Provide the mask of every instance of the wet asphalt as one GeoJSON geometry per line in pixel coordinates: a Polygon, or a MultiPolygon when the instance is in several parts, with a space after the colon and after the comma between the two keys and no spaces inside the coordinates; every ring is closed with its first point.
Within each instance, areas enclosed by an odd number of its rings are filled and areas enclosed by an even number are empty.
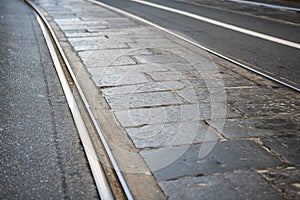
{"type": "Polygon", "coordinates": [[[55,71],[46,45],[34,13],[24,2],[17,0],[0,0],[0,125],[0,199],[97,199],[98,195],[77,132],[55,71]]]}

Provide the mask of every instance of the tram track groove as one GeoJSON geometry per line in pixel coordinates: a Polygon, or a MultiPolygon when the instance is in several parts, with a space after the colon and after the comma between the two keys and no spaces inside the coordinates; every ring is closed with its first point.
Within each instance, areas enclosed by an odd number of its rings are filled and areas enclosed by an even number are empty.
{"type": "MultiPolygon", "coordinates": [[[[66,56],[55,34],[47,20],[39,10],[39,7],[37,6],[29,0],[25,0],[38,14],[47,27],[48,30],[52,36],[52,40],[53,40],[58,50],[60,55],[64,61],[66,67],[77,90],[81,97],[81,99],[90,118],[102,141],[101,141],[106,150],[106,153],[109,158],[110,162],[114,169],[115,174],[116,173],[123,188],[123,190],[127,199],[133,199],[133,198],[124,178],[120,169],[117,164],[112,153],[109,149],[110,149],[103,133],[102,132],[97,120],[93,113],[93,112],[78,82],[74,73],[73,73],[71,65],[70,65],[66,56]]],[[[241,67],[249,70],[283,85],[287,86],[299,92],[300,88],[292,86],[286,85],[286,83],[277,79],[273,77],[263,73],[259,71],[225,56],[219,53],[205,47],[180,35],[162,27],[156,24],[141,18],[137,16],[102,3],[98,2],[94,0],[85,0],[87,1],[101,6],[122,14],[126,16],[152,26],[160,30],[178,38],[210,53],[224,59],[241,67]]],[[[104,192],[99,191],[99,195],[104,192]]],[[[103,199],[109,199],[105,198],[101,197],[103,199]]],[[[72,110],[71,105],[70,108],[72,110]]]]}
{"type": "Polygon", "coordinates": [[[104,135],[90,106],[86,97],[85,96],[68,60],[50,24],[37,5],[29,0],[25,0],[26,3],[31,6],[36,13],[38,22],[41,28],[48,47],[56,70],[64,92],[81,140],[90,167],[100,198],[106,200],[115,199],[110,185],[100,161],[99,161],[97,153],[94,146],[87,127],[74,96],[69,82],[68,77],[74,85],[78,93],[78,95],[83,104],[88,116],[92,123],[94,128],[99,136],[106,155],[120,183],[125,196],[129,200],[133,199],[132,195],[128,187],[125,179],[112,153],[104,135]],[[60,59],[63,61],[64,67],[60,64],[60,59]],[[68,72],[68,75],[64,74],[68,72]]]}

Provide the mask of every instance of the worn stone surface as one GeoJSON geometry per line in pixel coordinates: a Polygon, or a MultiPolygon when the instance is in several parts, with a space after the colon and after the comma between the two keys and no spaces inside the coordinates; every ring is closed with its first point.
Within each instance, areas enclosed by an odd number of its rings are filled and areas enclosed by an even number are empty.
{"type": "Polygon", "coordinates": [[[154,148],[167,146],[182,145],[205,142],[218,141],[220,138],[214,130],[210,129],[207,125],[202,122],[183,122],[179,123],[170,123],[150,125],[146,125],[141,127],[133,128],[127,128],[126,130],[129,135],[132,139],[134,143],[137,148],[154,148]]]}
{"type": "Polygon", "coordinates": [[[262,139],[262,142],[267,146],[273,150],[284,158],[289,162],[294,165],[300,166],[300,137],[295,136],[291,136],[289,137],[272,138],[266,139],[262,139]]]}
{"type": "Polygon", "coordinates": [[[224,124],[224,120],[208,120],[208,123],[215,128],[226,137],[230,139],[243,138],[264,138],[272,136],[277,136],[300,135],[300,124],[299,119],[292,117],[288,115],[278,115],[276,116],[272,116],[240,119],[241,118],[235,119],[226,119],[224,124]]]}
{"type": "Polygon", "coordinates": [[[182,104],[182,101],[175,96],[172,92],[149,92],[147,93],[139,93],[125,94],[106,96],[105,97],[107,101],[113,110],[121,110],[134,108],[149,107],[161,106],[172,105],[177,105],[182,104]]]}
{"type": "Polygon", "coordinates": [[[167,180],[179,178],[185,176],[196,176],[245,169],[251,170],[260,169],[264,169],[268,167],[273,167],[282,166],[283,164],[280,160],[265,150],[253,141],[225,141],[221,142],[209,142],[201,144],[186,146],[164,148],[164,149],[142,151],[141,154],[148,164],[154,175],[159,180],[167,180]]]}
{"type": "Polygon", "coordinates": [[[138,84],[132,85],[119,86],[119,87],[104,88],[102,91],[103,94],[106,95],[122,94],[131,93],[138,93],[145,92],[166,91],[179,90],[184,88],[185,86],[185,84],[183,82],[179,81],[167,81],[165,82],[151,82],[138,84]]]}
{"type": "Polygon", "coordinates": [[[235,107],[239,110],[243,112],[247,116],[270,116],[277,115],[281,113],[285,113],[298,114],[300,111],[300,104],[294,100],[286,98],[280,94],[274,93],[271,89],[263,88],[250,89],[244,88],[246,89],[239,89],[227,90],[227,102],[235,107]]]}
{"type": "Polygon", "coordinates": [[[293,199],[300,199],[300,168],[298,167],[290,167],[280,170],[269,170],[262,172],[263,176],[267,178],[267,180],[273,182],[275,185],[275,187],[282,191],[288,198],[293,199]]]}
{"type": "Polygon", "coordinates": [[[297,199],[299,194],[299,170],[275,169],[299,164],[298,144],[300,112],[299,96],[284,88],[266,87],[273,84],[263,78],[247,72],[242,72],[224,61],[215,63],[215,58],[202,50],[197,49],[164,34],[151,27],[86,1],[80,0],[58,1],[54,0],[44,1],[37,0],[49,13],[53,19],[60,27],[85,66],[103,98],[101,102],[106,102],[105,106],[114,114],[116,126],[120,126],[128,140],[132,141],[132,152],[140,152],[155,178],[162,180],[159,184],[169,199],[281,199],[285,197],[297,199]],[[287,164],[280,160],[279,156],[287,160],[287,164]],[[268,147],[273,153],[267,152],[268,147]]]}
{"type": "Polygon", "coordinates": [[[240,112],[229,107],[225,108],[225,104],[181,104],[183,105],[174,106],[160,107],[146,108],[134,109],[118,111],[114,111],[115,116],[122,126],[126,127],[137,126],[152,124],[158,124],[174,122],[191,121],[196,121],[210,119],[221,119],[227,116],[230,117],[239,117],[241,116],[240,112]]]}
{"type": "Polygon", "coordinates": [[[277,191],[264,180],[258,173],[251,171],[237,171],[237,172],[214,175],[198,177],[194,178],[186,178],[177,180],[167,181],[163,181],[159,183],[162,188],[168,197],[173,200],[188,199],[186,200],[200,199],[207,200],[214,199],[218,200],[245,199],[253,199],[253,194],[255,194],[255,199],[267,199],[271,200],[276,199],[285,199],[284,197],[277,193],[277,191]]]}
{"type": "Polygon", "coordinates": [[[105,73],[98,74],[100,75],[96,74],[95,75],[91,77],[96,81],[96,85],[100,87],[118,86],[123,85],[139,84],[143,83],[147,83],[151,81],[142,73],[130,72],[132,73],[128,72],[127,74],[118,73],[120,74],[116,74],[104,72],[105,73]]]}

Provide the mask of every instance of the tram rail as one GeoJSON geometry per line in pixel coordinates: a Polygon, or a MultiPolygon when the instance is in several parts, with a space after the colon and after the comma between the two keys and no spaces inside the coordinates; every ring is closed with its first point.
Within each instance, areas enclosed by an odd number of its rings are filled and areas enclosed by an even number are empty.
{"type": "MultiPolygon", "coordinates": [[[[73,92],[72,87],[75,87],[85,108],[85,111],[88,115],[93,125],[101,140],[101,142],[105,150],[107,156],[121,186],[125,197],[130,200],[133,198],[125,179],[111,151],[103,133],[84,94],[68,60],[50,24],[37,6],[31,0],[25,0],[35,11],[37,14],[37,18],[40,25],[52,57],[56,69],[69,105],[72,114],[80,136],[96,185],[99,195],[101,199],[115,199],[111,187],[103,169],[103,167],[99,161],[95,148],[93,147],[93,143],[90,137],[79,107],[76,102],[73,92]],[[68,76],[72,81],[68,81],[68,76]],[[62,61],[64,66],[62,66],[61,61],[62,61]]],[[[274,76],[268,73],[244,64],[215,51],[193,41],[188,39],[185,37],[163,27],[135,15],[94,0],[86,0],[92,3],[99,5],[129,17],[147,24],[189,43],[210,53],[237,65],[250,71],[260,75],[280,84],[300,92],[300,87],[288,81],[274,76]]]]}
{"type": "Polygon", "coordinates": [[[26,3],[31,6],[36,13],[38,22],[41,28],[48,47],[57,73],[60,81],[69,106],[81,140],[95,182],[100,198],[107,200],[115,199],[111,186],[103,168],[103,166],[99,160],[98,156],[89,133],[89,131],[82,115],[82,112],[86,112],[100,138],[101,142],[111,166],[114,171],[121,186],[125,197],[129,200],[134,199],[131,193],[120,169],[109,147],[105,137],[92,111],[87,99],[84,94],[68,60],[50,24],[40,10],[40,9],[36,4],[29,0],[25,0],[26,3]],[[74,95],[75,90],[77,92],[76,96],[79,96],[85,110],[80,109],[74,95]],[[74,90],[70,89],[74,87],[76,88],[74,90]]]}

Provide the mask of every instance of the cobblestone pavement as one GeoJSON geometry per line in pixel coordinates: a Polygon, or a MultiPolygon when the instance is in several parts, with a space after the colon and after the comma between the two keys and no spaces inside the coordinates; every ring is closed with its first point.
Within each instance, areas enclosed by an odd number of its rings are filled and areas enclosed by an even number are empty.
{"type": "MultiPolygon", "coordinates": [[[[127,138],[130,144],[122,141],[115,145],[127,162],[121,169],[126,173],[149,174],[149,169],[155,181],[143,183],[142,179],[138,182],[127,180],[136,199],[162,198],[180,199],[300,199],[300,145],[300,95],[263,78],[239,68],[156,29],[95,4],[82,0],[35,0],[37,4],[44,9],[59,27],[56,31],[62,43],[68,42],[74,49],[66,54],[76,54],[81,60],[106,104],[105,108],[113,115],[112,121],[122,134],[108,135],[115,140],[127,138]],[[141,193],[149,194],[143,185],[157,184],[157,195],[145,197],[141,193]],[[146,163],[146,169],[138,167],[146,163]],[[133,157],[143,158],[136,162],[133,157]]],[[[126,162],[117,157],[120,163],[126,162]]]]}

